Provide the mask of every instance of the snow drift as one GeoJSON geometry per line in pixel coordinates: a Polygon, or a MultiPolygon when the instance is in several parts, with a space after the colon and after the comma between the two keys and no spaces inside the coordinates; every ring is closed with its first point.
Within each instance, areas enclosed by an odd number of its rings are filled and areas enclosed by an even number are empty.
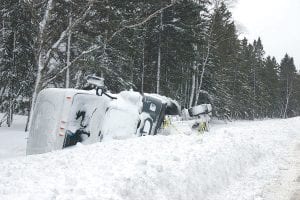
{"type": "Polygon", "coordinates": [[[48,199],[74,199],[129,200],[141,199],[148,200],[197,200],[201,199],[212,200],[240,200],[265,199],[266,185],[270,185],[272,181],[280,178],[281,170],[287,167],[291,159],[287,155],[290,150],[289,146],[294,147],[299,137],[300,117],[288,120],[272,120],[253,122],[238,122],[227,124],[214,124],[210,133],[199,136],[193,134],[189,136],[183,134],[187,122],[178,122],[172,136],[148,136],[120,141],[115,140],[86,146],[79,144],[73,148],[39,155],[34,155],[16,159],[0,160],[0,199],[29,199],[33,200],[48,199]]]}

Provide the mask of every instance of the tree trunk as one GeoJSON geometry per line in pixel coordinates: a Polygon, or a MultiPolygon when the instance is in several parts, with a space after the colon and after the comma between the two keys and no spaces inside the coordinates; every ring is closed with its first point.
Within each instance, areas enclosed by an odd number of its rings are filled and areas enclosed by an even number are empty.
{"type": "Polygon", "coordinates": [[[11,127],[12,123],[12,106],[11,95],[9,98],[9,104],[7,110],[7,116],[6,123],[8,127],[11,127]]]}
{"type": "Polygon", "coordinates": [[[163,18],[163,14],[161,11],[160,16],[160,29],[158,37],[159,37],[158,40],[158,50],[157,67],[157,78],[156,93],[159,94],[160,92],[160,80],[161,64],[161,35],[163,23],[162,18],[163,18]]]}
{"type": "MultiPolygon", "coordinates": [[[[14,94],[15,91],[14,90],[13,84],[14,84],[12,80],[9,80],[9,84],[10,86],[9,90],[8,99],[9,103],[7,113],[7,126],[10,128],[13,122],[14,104],[14,99],[16,98],[14,94]]],[[[12,73],[15,73],[16,71],[15,55],[16,43],[16,33],[14,30],[13,35],[13,43],[12,60],[12,69],[13,69],[12,73]]]]}
{"type": "MultiPolygon", "coordinates": [[[[29,122],[31,113],[29,112],[31,112],[29,109],[28,114],[25,127],[25,131],[26,133],[29,129],[29,122]]],[[[31,102],[30,103],[31,105],[31,102]]]]}
{"type": "Polygon", "coordinates": [[[290,91],[289,86],[289,80],[287,77],[286,92],[286,101],[284,109],[283,118],[287,118],[287,111],[290,97],[290,93],[289,89],[290,91]]]}
{"type": "Polygon", "coordinates": [[[76,82],[75,89],[78,89],[80,86],[80,82],[82,74],[82,70],[79,70],[76,74],[75,79],[76,77],[76,82]]]}
{"type": "Polygon", "coordinates": [[[44,15],[42,20],[39,24],[39,32],[37,38],[36,45],[35,60],[36,58],[37,71],[35,83],[34,90],[32,97],[30,112],[27,122],[26,126],[27,130],[30,129],[33,112],[38,94],[42,89],[43,81],[42,83],[43,77],[43,71],[45,67],[45,60],[49,59],[50,58],[46,56],[45,50],[43,48],[45,37],[45,30],[49,22],[50,16],[52,14],[50,14],[53,8],[53,0],[48,0],[44,15]]]}
{"type": "MultiPolygon", "coordinates": [[[[68,34],[67,49],[67,60],[66,62],[67,66],[70,66],[71,62],[70,64],[70,58],[71,42],[71,37],[72,35],[70,30],[68,34]]],[[[70,68],[68,67],[66,71],[66,76],[65,87],[68,88],[70,87],[70,68]]],[[[69,26],[71,25],[72,21],[72,17],[69,17],[69,26]]]]}
{"type": "MultiPolygon", "coordinates": [[[[11,86],[10,90],[9,99],[9,103],[7,123],[8,127],[10,127],[11,126],[13,122],[14,106],[14,99],[18,97],[14,95],[15,90],[14,92],[13,82],[11,80],[10,82],[11,86]]],[[[12,59],[13,68],[15,71],[16,73],[16,66],[15,57],[16,41],[16,33],[14,30],[13,37],[13,48],[12,59]]]]}
{"type": "Polygon", "coordinates": [[[253,95],[252,110],[253,119],[255,119],[255,115],[256,111],[255,112],[256,108],[255,110],[256,100],[256,68],[254,65],[253,71],[254,69],[253,80],[253,95]]]}
{"type": "Polygon", "coordinates": [[[141,78],[141,92],[143,95],[144,91],[144,80],[145,66],[145,42],[143,39],[143,46],[142,59],[142,63],[141,78]]]}
{"type": "Polygon", "coordinates": [[[133,87],[132,87],[134,84],[134,62],[132,58],[130,58],[130,76],[131,88],[133,91],[133,87]]]}
{"type": "Polygon", "coordinates": [[[5,22],[3,17],[2,24],[2,36],[3,42],[4,44],[5,36],[5,22]]]}
{"type": "Polygon", "coordinates": [[[200,78],[200,82],[196,92],[196,96],[195,101],[197,104],[199,97],[200,93],[202,89],[203,81],[206,68],[208,62],[211,48],[210,45],[210,40],[207,45],[207,50],[206,54],[207,53],[202,64],[202,70],[200,78]]]}
{"type": "Polygon", "coordinates": [[[232,106],[231,116],[232,120],[234,118],[236,118],[236,114],[237,112],[235,108],[237,107],[235,107],[236,103],[236,90],[235,92],[236,88],[237,74],[237,66],[235,63],[234,70],[234,78],[233,83],[232,98],[232,104],[231,108],[232,106]]]}
{"type": "Polygon", "coordinates": [[[186,77],[185,81],[184,85],[185,84],[184,88],[185,86],[184,90],[185,88],[184,93],[184,103],[185,107],[188,107],[188,80],[186,77]]]}
{"type": "Polygon", "coordinates": [[[192,107],[193,105],[195,93],[196,79],[196,71],[197,65],[195,60],[193,64],[192,75],[192,79],[191,90],[189,103],[189,107],[192,107]]]}
{"type": "Polygon", "coordinates": [[[287,95],[286,98],[286,102],[284,111],[283,118],[287,118],[287,112],[289,101],[289,95],[287,95]]]}
{"type": "Polygon", "coordinates": [[[32,96],[32,100],[31,104],[30,113],[28,117],[29,119],[28,118],[26,126],[29,130],[32,122],[32,117],[34,112],[34,108],[36,103],[38,93],[42,90],[42,72],[44,68],[43,58],[41,54],[40,53],[38,60],[38,68],[37,75],[35,83],[34,91],[32,96]]]}

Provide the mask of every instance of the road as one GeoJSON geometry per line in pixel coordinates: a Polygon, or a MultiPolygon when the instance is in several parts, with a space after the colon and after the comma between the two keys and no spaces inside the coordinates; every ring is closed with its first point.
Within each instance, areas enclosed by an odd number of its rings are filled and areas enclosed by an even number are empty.
{"type": "Polygon", "coordinates": [[[292,193],[292,195],[290,199],[291,200],[300,200],[300,155],[299,157],[300,153],[300,143],[296,146],[294,154],[295,156],[296,162],[295,160],[294,166],[295,170],[297,173],[297,178],[296,175],[294,181],[293,179],[294,191],[292,193]]]}

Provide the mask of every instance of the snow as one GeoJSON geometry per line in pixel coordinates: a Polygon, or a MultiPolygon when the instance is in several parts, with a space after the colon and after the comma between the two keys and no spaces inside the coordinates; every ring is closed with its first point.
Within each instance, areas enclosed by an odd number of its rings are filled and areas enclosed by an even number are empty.
{"type": "MultiPolygon", "coordinates": [[[[299,172],[297,165],[299,166],[300,137],[299,133],[300,125],[300,118],[294,118],[285,120],[241,121],[229,123],[213,122],[210,133],[200,134],[191,131],[190,126],[193,121],[173,122],[170,135],[149,136],[124,140],[112,140],[105,142],[88,145],[79,144],[72,148],[44,154],[7,159],[8,153],[0,161],[0,199],[6,200],[11,199],[72,199],[131,200],[135,199],[154,200],[191,200],[195,199],[216,200],[288,200],[294,195],[295,189],[300,186],[295,181],[299,172]]],[[[8,142],[18,143],[17,137],[24,138],[15,126],[10,132],[8,128],[0,128],[1,142],[1,150],[8,142]],[[14,135],[6,138],[9,134],[14,135]]],[[[15,148],[6,150],[11,152],[10,157],[16,157],[15,148]]]]}
{"type": "Polygon", "coordinates": [[[212,109],[211,104],[200,104],[202,105],[198,105],[193,107],[189,109],[190,116],[197,116],[201,114],[207,114],[212,112],[212,109]]]}
{"type": "Polygon", "coordinates": [[[134,137],[136,137],[137,129],[140,118],[140,113],[142,109],[142,97],[139,93],[130,91],[123,91],[118,95],[116,100],[111,101],[106,112],[102,127],[103,141],[106,141],[114,139],[124,139],[134,137]]]}
{"type": "MultiPolygon", "coordinates": [[[[26,142],[27,135],[24,131],[25,129],[25,125],[27,117],[23,116],[14,116],[14,122],[12,127],[11,128],[5,127],[0,127],[0,163],[2,159],[19,157],[21,156],[25,156],[26,142]]],[[[3,116],[0,112],[0,119],[3,116]]]]}
{"type": "Polygon", "coordinates": [[[156,98],[162,101],[162,103],[166,103],[168,106],[172,106],[172,104],[174,104],[180,112],[181,108],[181,107],[178,103],[178,102],[168,97],[154,93],[145,93],[146,96],[148,96],[156,98]]]}

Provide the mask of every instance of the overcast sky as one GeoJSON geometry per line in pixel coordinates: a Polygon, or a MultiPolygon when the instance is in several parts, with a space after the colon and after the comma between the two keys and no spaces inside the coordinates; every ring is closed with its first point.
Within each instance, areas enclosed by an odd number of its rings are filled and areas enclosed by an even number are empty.
{"type": "Polygon", "coordinates": [[[300,0],[239,0],[233,9],[233,16],[238,26],[243,26],[240,29],[241,37],[246,36],[251,42],[259,36],[261,37],[263,45],[267,55],[275,56],[279,63],[286,53],[287,53],[294,58],[297,69],[300,70],[300,0]]]}

